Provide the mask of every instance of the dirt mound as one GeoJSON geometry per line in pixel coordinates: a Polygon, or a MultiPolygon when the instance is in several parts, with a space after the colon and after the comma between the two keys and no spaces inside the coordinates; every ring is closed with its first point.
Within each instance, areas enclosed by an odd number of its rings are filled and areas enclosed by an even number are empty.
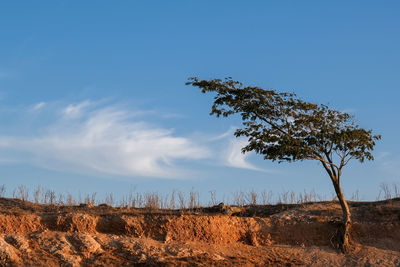
{"type": "Polygon", "coordinates": [[[351,231],[353,248],[351,253],[345,255],[337,253],[331,246],[331,239],[335,235],[336,225],[340,217],[340,206],[336,203],[331,202],[288,205],[211,208],[199,209],[195,211],[184,210],[164,211],[129,209],[121,209],[109,207],[62,207],[38,205],[16,200],[0,199],[0,266],[116,266],[147,265],[162,266],[210,265],[219,266],[263,266],[267,265],[280,266],[310,265],[317,266],[367,265],[371,266],[400,266],[400,200],[395,199],[389,202],[358,202],[350,203],[354,221],[351,231]]]}

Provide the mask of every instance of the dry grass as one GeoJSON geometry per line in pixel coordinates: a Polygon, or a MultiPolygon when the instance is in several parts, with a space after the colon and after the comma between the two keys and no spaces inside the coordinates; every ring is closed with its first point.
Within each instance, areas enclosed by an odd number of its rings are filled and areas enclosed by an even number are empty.
{"type": "Polygon", "coordinates": [[[397,184],[393,183],[392,186],[387,185],[389,184],[382,183],[380,186],[380,190],[378,196],[376,200],[382,200],[395,198],[400,197],[400,192],[399,187],[397,184]]]}
{"type": "MultiPolygon", "coordinates": [[[[251,190],[247,192],[239,191],[235,192],[229,197],[218,198],[216,191],[209,191],[209,200],[202,202],[199,192],[193,189],[187,194],[181,191],[174,190],[169,194],[162,194],[158,192],[148,192],[142,193],[131,190],[128,195],[122,196],[115,196],[111,193],[107,194],[104,199],[97,198],[97,193],[88,194],[82,198],[81,194],[76,198],[70,193],[57,193],[53,190],[48,189],[38,186],[31,193],[26,186],[20,185],[12,191],[12,197],[24,201],[30,201],[36,204],[40,204],[62,206],[74,206],[80,204],[84,204],[92,206],[102,204],[110,206],[128,208],[142,208],[150,210],[162,209],[167,210],[183,209],[195,210],[204,207],[209,207],[217,205],[222,202],[229,205],[240,206],[238,207],[261,205],[284,204],[299,204],[313,202],[336,200],[336,196],[333,192],[330,200],[326,196],[317,194],[315,190],[299,192],[289,191],[283,191],[279,193],[275,193],[271,191],[264,190],[260,192],[255,190],[251,190]]],[[[376,200],[384,200],[400,197],[400,190],[398,184],[381,184],[379,190],[376,200]]],[[[349,199],[353,201],[360,201],[359,190],[356,190],[349,199]]],[[[6,189],[5,185],[0,185],[0,197],[6,197],[6,189]]]]}

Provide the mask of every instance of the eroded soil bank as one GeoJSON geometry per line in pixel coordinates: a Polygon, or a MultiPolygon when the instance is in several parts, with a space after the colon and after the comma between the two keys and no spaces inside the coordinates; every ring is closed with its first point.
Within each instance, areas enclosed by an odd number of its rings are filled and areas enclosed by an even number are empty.
{"type": "Polygon", "coordinates": [[[400,266],[400,199],[378,202],[356,202],[350,203],[354,224],[351,229],[353,249],[348,255],[339,254],[331,247],[331,240],[336,230],[336,224],[341,214],[340,206],[333,202],[312,203],[295,205],[282,205],[235,207],[222,206],[192,210],[176,210],[172,211],[117,208],[102,206],[63,207],[39,205],[12,199],[0,199],[0,266],[126,266],[139,265],[170,266],[255,266],[294,266],[298,265],[327,266],[358,266],[362,265],[375,266],[400,266]]]}

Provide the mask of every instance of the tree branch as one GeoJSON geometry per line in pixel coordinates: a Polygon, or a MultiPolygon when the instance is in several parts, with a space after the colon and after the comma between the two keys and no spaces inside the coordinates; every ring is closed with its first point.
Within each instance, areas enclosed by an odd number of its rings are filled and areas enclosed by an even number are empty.
{"type": "Polygon", "coordinates": [[[334,164],[329,154],[327,153],[329,152],[324,152],[324,153],[327,158],[331,168],[332,172],[336,177],[337,175],[336,171],[337,170],[339,169],[337,165],[334,164]],[[336,170],[334,169],[336,168],[336,170]]]}
{"type": "Polygon", "coordinates": [[[354,158],[352,155],[351,157],[350,157],[344,162],[343,166],[346,166],[350,160],[354,158]]]}
{"type": "Polygon", "coordinates": [[[276,129],[285,135],[287,135],[292,138],[293,138],[290,134],[281,129],[280,127],[273,123],[269,120],[269,121],[262,116],[256,112],[253,113],[260,119],[270,125],[274,128],[276,129]]]}
{"type": "Polygon", "coordinates": [[[333,174],[329,168],[326,161],[322,159],[322,160],[319,161],[322,163],[322,164],[324,168],[327,172],[332,180],[335,182],[337,182],[336,176],[333,176],[333,174]]]}
{"type": "Polygon", "coordinates": [[[312,160],[317,160],[322,162],[326,164],[326,166],[332,166],[336,168],[338,168],[336,164],[330,162],[325,160],[323,157],[308,157],[305,159],[312,160]]]}

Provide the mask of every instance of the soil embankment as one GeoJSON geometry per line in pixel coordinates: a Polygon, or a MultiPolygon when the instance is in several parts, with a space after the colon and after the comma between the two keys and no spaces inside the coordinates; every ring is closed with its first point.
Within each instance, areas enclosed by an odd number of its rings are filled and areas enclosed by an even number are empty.
{"type": "Polygon", "coordinates": [[[351,230],[353,249],[348,255],[339,254],[332,248],[331,241],[341,214],[340,206],[333,202],[325,202],[294,205],[271,205],[265,206],[231,207],[222,206],[195,210],[176,210],[172,211],[118,208],[103,206],[56,206],[40,205],[13,199],[0,199],[0,266],[121,266],[143,265],[166,266],[239,266],[269,265],[278,266],[302,266],[306,265],[321,266],[400,266],[400,199],[377,202],[350,202],[354,223],[351,230]]]}

